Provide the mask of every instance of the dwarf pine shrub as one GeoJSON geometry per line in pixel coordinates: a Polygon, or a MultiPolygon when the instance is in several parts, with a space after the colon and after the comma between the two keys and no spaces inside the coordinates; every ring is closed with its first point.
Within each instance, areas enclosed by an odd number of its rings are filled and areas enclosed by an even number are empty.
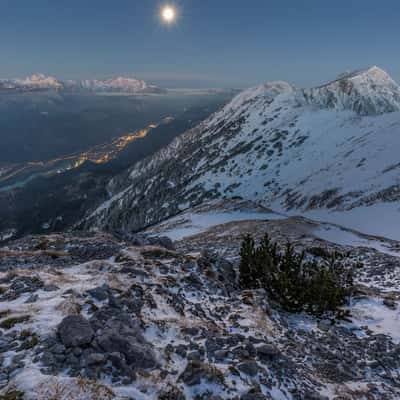
{"type": "Polygon", "coordinates": [[[352,263],[347,261],[346,256],[339,253],[330,253],[325,250],[323,259],[307,258],[305,252],[299,253],[295,251],[293,245],[289,243],[281,250],[266,234],[257,247],[251,235],[247,235],[242,242],[240,254],[240,284],[243,289],[264,288],[270,299],[278,303],[286,310],[292,312],[306,311],[316,316],[321,316],[327,313],[335,313],[339,316],[342,312],[341,307],[346,303],[353,290],[353,275],[354,267],[352,263]]]}

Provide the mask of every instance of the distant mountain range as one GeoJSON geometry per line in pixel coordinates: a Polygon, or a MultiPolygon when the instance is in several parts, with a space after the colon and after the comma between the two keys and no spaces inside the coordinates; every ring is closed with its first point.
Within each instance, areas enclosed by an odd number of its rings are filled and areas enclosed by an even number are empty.
{"type": "Polygon", "coordinates": [[[42,74],[33,74],[32,76],[22,79],[4,79],[0,80],[0,92],[28,92],[53,90],[60,91],[85,92],[120,93],[140,94],[153,93],[162,93],[163,89],[144,81],[133,78],[119,77],[102,80],[90,80],[72,81],[74,80],[63,81],[51,76],[46,76],[42,74]]]}
{"type": "Polygon", "coordinates": [[[241,199],[255,202],[283,213],[309,215],[374,233],[398,237],[400,190],[400,165],[398,151],[400,147],[400,87],[378,66],[339,76],[336,80],[312,89],[298,89],[285,82],[270,82],[242,92],[221,110],[173,141],[170,145],[111,181],[108,188],[111,197],[105,203],[89,214],[83,226],[111,230],[115,229],[138,230],[159,222],[202,203],[215,199],[241,199]]]}

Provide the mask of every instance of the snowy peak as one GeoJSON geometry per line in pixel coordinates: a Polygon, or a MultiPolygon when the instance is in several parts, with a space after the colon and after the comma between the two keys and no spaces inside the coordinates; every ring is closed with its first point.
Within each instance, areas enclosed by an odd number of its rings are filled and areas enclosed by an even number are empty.
{"type": "Polygon", "coordinates": [[[376,66],[365,69],[357,70],[352,72],[341,74],[336,81],[345,80],[350,80],[356,83],[370,82],[371,84],[378,85],[378,84],[383,85],[393,85],[397,86],[396,84],[386,71],[376,66]]]}
{"type": "Polygon", "coordinates": [[[268,102],[270,102],[280,95],[286,93],[292,93],[294,90],[292,86],[288,83],[283,81],[273,81],[262,84],[256,87],[245,90],[237,95],[229,104],[229,108],[235,109],[240,107],[251,103],[258,99],[263,99],[268,102]]]}
{"type": "Polygon", "coordinates": [[[210,123],[215,124],[222,123],[224,120],[228,122],[244,114],[248,114],[250,112],[266,113],[271,104],[278,99],[295,99],[296,90],[289,83],[282,81],[272,81],[243,91],[238,94],[218,113],[211,119],[210,123]]]}
{"type": "Polygon", "coordinates": [[[396,111],[400,111],[400,88],[392,78],[383,70],[378,67],[374,66],[370,68],[349,73],[343,74],[337,79],[326,84],[315,88],[302,90],[307,103],[340,111],[347,110],[353,111],[360,115],[377,115],[396,111]]]}
{"type": "Polygon", "coordinates": [[[29,88],[29,87],[41,89],[63,89],[63,84],[54,77],[50,76],[46,76],[43,74],[36,73],[24,79],[17,79],[13,81],[18,85],[29,88]]]}
{"type": "Polygon", "coordinates": [[[60,81],[55,78],[51,76],[46,76],[43,74],[37,73],[22,79],[0,80],[0,88],[12,90],[26,91],[45,90],[59,90],[64,88],[64,85],[60,81]]]}
{"type": "Polygon", "coordinates": [[[85,80],[78,82],[73,83],[72,86],[78,87],[82,89],[93,91],[102,92],[111,92],[134,93],[143,93],[156,92],[160,90],[156,86],[150,85],[147,82],[133,78],[119,77],[114,78],[103,80],[85,80]]]}

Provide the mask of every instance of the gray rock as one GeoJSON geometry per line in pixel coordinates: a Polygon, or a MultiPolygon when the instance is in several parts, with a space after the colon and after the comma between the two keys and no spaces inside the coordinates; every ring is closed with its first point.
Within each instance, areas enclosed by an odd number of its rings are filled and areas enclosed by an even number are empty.
{"type": "Polygon", "coordinates": [[[67,347],[75,347],[87,345],[92,341],[94,334],[93,330],[90,324],[86,319],[79,315],[74,315],[65,317],[58,327],[58,334],[63,344],[67,347]]]}
{"type": "Polygon", "coordinates": [[[79,366],[79,360],[75,355],[71,354],[69,354],[66,358],[66,362],[70,367],[74,368],[79,366]]]}
{"type": "Polygon", "coordinates": [[[111,292],[111,290],[109,286],[105,284],[104,285],[88,290],[87,293],[91,296],[97,300],[102,301],[106,300],[111,292]]]}
{"type": "Polygon", "coordinates": [[[177,388],[176,387],[172,387],[164,390],[159,394],[158,399],[159,400],[186,400],[186,398],[184,394],[177,388]]]}
{"type": "Polygon", "coordinates": [[[183,358],[185,358],[187,353],[187,346],[180,344],[175,349],[176,354],[177,354],[183,358]]]}
{"type": "Polygon", "coordinates": [[[122,353],[116,352],[114,352],[110,354],[109,353],[108,358],[114,367],[118,369],[122,369],[126,368],[126,364],[125,357],[122,353]]]}
{"type": "Polygon", "coordinates": [[[324,331],[327,331],[331,329],[332,328],[332,324],[330,320],[325,319],[318,322],[318,328],[324,331]]]}
{"type": "Polygon", "coordinates": [[[36,294],[34,294],[30,296],[30,297],[24,302],[28,304],[31,303],[35,303],[39,298],[40,297],[36,294]]]}
{"type": "Polygon", "coordinates": [[[314,392],[308,392],[304,394],[306,395],[304,396],[306,399],[313,400],[329,400],[329,398],[318,393],[314,392]]]}
{"type": "Polygon", "coordinates": [[[7,386],[9,379],[8,380],[8,375],[7,373],[2,371],[1,373],[0,371],[0,389],[5,388],[3,387],[7,386]]]}
{"type": "Polygon", "coordinates": [[[215,360],[218,362],[222,362],[228,357],[229,353],[229,351],[227,350],[216,350],[214,354],[215,360]]]}
{"type": "Polygon", "coordinates": [[[51,292],[59,290],[59,287],[57,285],[53,284],[48,284],[50,285],[45,285],[43,288],[43,290],[47,292],[51,292]]]}
{"type": "Polygon", "coordinates": [[[165,236],[160,236],[162,237],[148,237],[147,239],[150,245],[157,245],[165,248],[169,250],[175,250],[175,247],[173,242],[170,238],[165,236]]]}
{"type": "Polygon", "coordinates": [[[89,365],[93,365],[102,364],[105,362],[106,358],[104,355],[105,354],[97,353],[93,353],[89,355],[87,359],[87,364],[89,365]]]}
{"type": "Polygon", "coordinates": [[[179,379],[189,386],[192,386],[200,384],[202,380],[211,383],[223,384],[224,380],[223,374],[217,368],[212,365],[206,364],[200,361],[189,361],[185,369],[181,375],[179,379]]]}
{"type": "Polygon", "coordinates": [[[56,363],[56,361],[52,353],[48,351],[46,351],[42,354],[41,359],[42,363],[47,366],[51,367],[55,365],[56,363]]]}
{"type": "Polygon", "coordinates": [[[397,308],[397,304],[393,299],[389,298],[385,298],[383,301],[383,304],[387,307],[393,310],[395,310],[397,308]]]}
{"type": "Polygon", "coordinates": [[[264,344],[256,348],[257,354],[257,356],[261,359],[272,359],[279,355],[280,351],[277,347],[271,344],[264,344]]]}
{"type": "Polygon", "coordinates": [[[64,345],[60,344],[57,344],[50,349],[53,354],[62,354],[64,353],[66,349],[64,345]]]}
{"type": "Polygon", "coordinates": [[[187,359],[190,360],[201,360],[203,358],[201,354],[199,354],[201,353],[197,351],[193,351],[187,354],[187,359]]]}
{"type": "Polygon", "coordinates": [[[251,391],[245,394],[240,397],[240,400],[265,400],[268,398],[260,392],[258,391],[251,391]]]}
{"type": "Polygon", "coordinates": [[[253,361],[247,361],[237,365],[237,369],[245,374],[250,376],[254,376],[258,374],[259,368],[257,362],[253,361]]]}
{"type": "Polygon", "coordinates": [[[0,335],[0,353],[8,351],[10,348],[10,340],[6,337],[0,335]]]}
{"type": "Polygon", "coordinates": [[[80,347],[77,347],[73,348],[73,354],[77,357],[79,357],[82,353],[82,349],[80,347]]]}

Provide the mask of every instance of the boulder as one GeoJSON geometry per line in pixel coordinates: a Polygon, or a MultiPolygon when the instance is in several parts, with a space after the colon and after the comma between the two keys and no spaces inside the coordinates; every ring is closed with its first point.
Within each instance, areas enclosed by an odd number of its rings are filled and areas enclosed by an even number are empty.
{"type": "Polygon", "coordinates": [[[90,353],[87,359],[87,364],[90,365],[97,365],[102,364],[106,361],[106,357],[103,354],[99,353],[90,353]]]}
{"type": "Polygon", "coordinates": [[[84,346],[90,344],[93,338],[94,334],[93,330],[89,322],[83,317],[79,315],[72,315],[64,318],[63,320],[59,325],[57,331],[60,338],[65,347],[75,347],[84,346]]]}
{"type": "Polygon", "coordinates": [[[280,353],[278,348],[272,344],[264,344],[256,348],[257,354],[257,356],[261,359],[272,359],[279,355],[279,353],[280,353]]]}
{"type": "Polygon", "coordinates": [[[216,368],[215,366],[201,362],[202,361],[192,360],[194,361],[189,361],[185,369],[181,375],[179,379],[189,386],[199,385],[203,380],[208,383],[224,384],[224,377],[221,371],[216,368]]]}

